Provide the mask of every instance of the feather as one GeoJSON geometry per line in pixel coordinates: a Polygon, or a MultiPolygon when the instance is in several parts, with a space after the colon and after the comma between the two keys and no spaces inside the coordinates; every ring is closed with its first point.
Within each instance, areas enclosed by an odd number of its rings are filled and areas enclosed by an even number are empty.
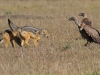
{"type": "Polygon", "coordinates": [[[87,14],[85,13],[80,13],[79,16],[83,16],[83,21],[82,19],[81,23],[84,23],[89,26],[92,26],[92,22],[87,18],[87,14]]]}
{"type": "Polygon", "coordinates": [[[90,26],[86,25],[83,23],[82,25],[81,23],[81,27],[83,24],[83,27],[82,27],[88,35],[89,36],[92,38],[95,43],[100,43],[100,35],[99,31],[94,28],[90,26]]]}

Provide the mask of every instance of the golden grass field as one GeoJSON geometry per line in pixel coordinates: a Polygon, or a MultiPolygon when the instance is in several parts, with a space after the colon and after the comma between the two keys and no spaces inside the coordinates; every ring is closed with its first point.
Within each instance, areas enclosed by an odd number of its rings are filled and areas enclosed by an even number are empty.
{"type": "Polygon", "coordinates": [[[79,20],[81,23],[82,17],[78,16],[79,13],[83,12],[87,13],[88,17],[92,22],[93,23],[93,27],[100,31],[100,1],[98,0],[0,0],[0,32],[9,29],[7,20],[8,18],[16,25],[20,27],[27,25],[32,26],[34,26],[41,29],[46,29],[50,32],[52,36],[48,37],[50,38],[43,37],[39,40],[39,44],[37,48],[36,49],[31,39],[30,41],[31,47],[27,47],[25,44],[23,48],[19,46],[16,43],[16,48],[12,48],[11,44],[9,44],[8,48],[4,48],[4,43],[0,44],[0,75],[100,75],[100,44],[96,44],[94,43],[89,46],[85,47],[84,45],[86,42],[86,40],[82,39],[78,30],[77,26],[72,22],[68,21],[68,17],[69,18],[73,16],[76,16],[79,20]],[[76,41],[77,38],[81,38],[77,40],[76,41]]]}

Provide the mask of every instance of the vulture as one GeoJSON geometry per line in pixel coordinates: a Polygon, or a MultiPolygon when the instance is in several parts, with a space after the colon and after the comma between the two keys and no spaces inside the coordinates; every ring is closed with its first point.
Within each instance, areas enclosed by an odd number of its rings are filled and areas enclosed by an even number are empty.
{"type": "Polygon", "coordinates": [[[92,22],[87,18],[87,14],[85,13],[80,13],[79,16],[83,16],[83,21],[82,19],[81,23],[85,23],[87,25],[92,26],[92,22]]]}
{"type": "MultiPolygon", "coordinates": [[[[72,17],[68,19],[70,20],[68,21],[74,21],[75,23],[78,27],[80,33],[82,37],[82,38],[87,40],[87,43],[84,45],[86,46],[91,43],[94,42],[93,38],[88,34],[84,28],[85,27],[80,26],[83,24],[80,25],[80,24],[77,18],[76,17],[72,17]]],[[[89,26],[88,25],[88,27],[89,27],[89,26]]],[[[92,28],[92,27],[91,26],[91,28],[92,28]]]]}
{"type": "Polygon", "coordinates": [[[83,23],[79,26],[81,27],[80,30],[81,32],[83,29],[88,36],[89,37],[93,40],[93,42],[100,44],[100,35],[99,31],[92,27],[87,25],[84,23],[83,23]]]}

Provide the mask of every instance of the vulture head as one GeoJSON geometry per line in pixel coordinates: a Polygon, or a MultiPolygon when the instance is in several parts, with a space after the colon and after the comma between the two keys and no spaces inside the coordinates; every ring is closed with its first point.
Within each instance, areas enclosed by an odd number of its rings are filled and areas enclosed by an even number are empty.
{"type": "Polygon", "coordinates": [[[87,14],[85,13],[80,13],[79,16],[84,16],[82,17],[87,18],[87,14]]]}
{"type": "Polygon", "coordinates": [[[76,19],[76,17],[72,17],[67,20],[71,21],[75,21],[76,19]]]}
{"type": "Polygon", "coordinates": [[[77,26],[80,26],[80,24],[77,18],[78,17],[71,17],[67,20],[72,21],[74,21],[77,26]]]}

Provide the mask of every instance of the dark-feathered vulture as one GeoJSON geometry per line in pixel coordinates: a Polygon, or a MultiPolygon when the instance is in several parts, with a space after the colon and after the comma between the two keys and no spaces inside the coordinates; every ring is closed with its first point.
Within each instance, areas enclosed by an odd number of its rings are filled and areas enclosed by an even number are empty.
{"type": "Polygon", "coordinates": [[[80,31],[84,30],[88,35],[88,37],[92,38],[93,42],[100,44],[100,35],[99,31],[92,27],[87,25],[84,23],[83,22],[80,26],[80,28],[81,26],[80,31]]]}
{"type": "Polygon", "coordinates": [[[83,16],[83,21],[82,19],[81,23],[85,23],[87,25],[92,26],[92,22],[87,18],[87,14],[85,13],[80,13],[79,16],[83,16]]]}
{"type": "Polygon", "coordinates": [[[74,21],[75,23],[78,27],[80,33],[82,37],[83,38],[87,40],[87,43],[84,45],[86,46],[90,43],[94,42],[93,41],[92,37],[88,35],[88,32],[87,34],[86,29],[85,31],[81,25],[80,27],[80,23],[79,23],[77,18],[76,17],[73,17],[69,18],[69,21],[74,21]]]}

